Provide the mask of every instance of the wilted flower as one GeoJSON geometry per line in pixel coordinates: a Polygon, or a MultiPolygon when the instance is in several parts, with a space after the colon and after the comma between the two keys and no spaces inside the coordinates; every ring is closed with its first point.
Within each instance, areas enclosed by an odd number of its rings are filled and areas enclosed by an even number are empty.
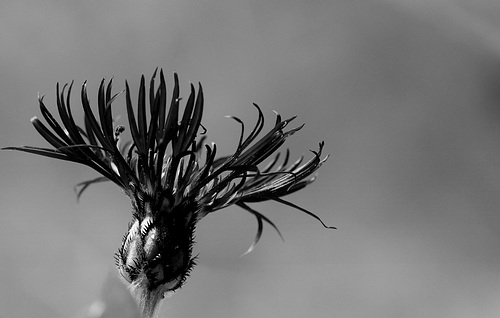
{"type": "Polygon", "coordinates": [[[131,199],[133,219],[116,255],[116,263],[121,276],[129,287],[145,317],[152,317],[159,302],[166,292],[173,291],[181,287],[194,264],[192,253],[194,230],[197,222],[207,214],[234,204],[256,216],[258,227],[255,239],[249,250],[259,241],[265,221],[279,232],[274,223],[264,215],[250,207],[248,203],[272,200],[297,209],[318,220],[327,227],[316,215],[281,198],[303,188],[315,179],[311,176],[327,158],[321,158],[323,142],[319,144],[319,149],[310,160],[302,164],[303,157],[290,165],[288,149],[279,165],[280,153],[276,154],[264,168],[260,169],[258,165],[274,154],[286,139],[302,127],[284,130],[295,117],[284,120],[277,113],[274,127],[263,136],[259,137],[264,125],[264,115],[256,104],[258,114],[257,123],[245,138],[245,125],[239,118],[231,117],[241,125],[241,131],[236,149],[232,155],[216,158],[216,144],[202,146],[205,130],[201,124],[204,100],[201,83],[196,94],[193,84],[181,118],[179,112],[180,102],[178,76],[174,73],[174,86],[169,109],[167,109],[167,91],[163,72],[160,71],[159,85],[155,91],[156,70],[146,90],[144,75],[141,79],[136,113],[134,113],[128,82],[125,89],[128,122],[132,140],[120,146],[120,137],[125,128],[114,122],[111,105],[119,94],[112,94],[112,83],[101,82],[98,93],[98,120],[92,111],[87,94],[86,84],[82,85],[81,100],[85,116],[85,128],[77,126],[71,112],[70,99],[72,86],[56,87],[58,111],[62,125],[58,123],[44,105],[43,98],[38,98],[41,112],[49,127],[35,117],[31,121],[38,132],[52,145],[54,149],[27,146],[5,148],[83,164],[99,172],[103,176],[78,184],[77,197],[92,183],[110,180],[119,186],[131,199]]]}

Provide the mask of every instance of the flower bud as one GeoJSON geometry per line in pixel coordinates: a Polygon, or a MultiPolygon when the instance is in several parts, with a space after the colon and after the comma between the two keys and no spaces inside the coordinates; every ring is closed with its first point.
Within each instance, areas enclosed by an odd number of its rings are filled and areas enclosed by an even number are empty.
{"type": "Polygon", "coordinates": [[[145,203],[141,206],[133,205],[137,209],[129,229],[122,242],[122,246],[116,254],[117,267],[125,283],[130,290],[145,318],[153,317],[161,300],[167,292],[172,292],[181,287],[194,264],[194,260],[191,258],[193,241],[193,236],[195,219],[191,217],[194,213],[186,213],[177,208],[161,209],[153,214],[152,204],[145,203]]]}

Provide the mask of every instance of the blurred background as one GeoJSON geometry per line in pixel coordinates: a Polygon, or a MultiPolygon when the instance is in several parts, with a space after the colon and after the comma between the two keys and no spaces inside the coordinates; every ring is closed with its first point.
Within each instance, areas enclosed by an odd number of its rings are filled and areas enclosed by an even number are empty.
{"type": "MultiPolygon", "coordinates": [[[[298,116],[294,123],[307,125],[286,143],[295,157],[306,154],[324,139],[330,158],[320,170],[316,183],[287,199],[316,213],[339,230],[326,230],[316,221],[292,209],[274,203],[253,205],[280,226],[285,242],[268,226],[254,253],[240,257],[254,239],[256,224],[251,215],[235,207],[217,212],[200,221],[197,231],[199,263],[184,287],[165,302],[160,317],[500,317],[500,44],[499,1],[490,0],[293,0],[135,1],[115,0],[93,1],[45,1],[3,0],[0,5],[0,146],[48,146],[28,121],[38,115],[37,94],[44,95],[47,106],[55,112],[55,83],[75,81],[73,108],[76,117],[81,118],[78,90],[86,79],[94,101],[101,78],[114,79],[115,92],[123,89],[126,78],[136,93],[141,73],[149,77],[157,66],[169,74],[178,71],[185,98],[190,82],[204,84],[206,107],[203,123],[208,129],[208,142],[216,141],[222,153],[229,154],[237,144],[239,125],[223,116],[234,114],[250,124],[257,120],[253,102],[263,107],[269,128],[274,121],[273,108],[285,117],[298,116]]],[[[88,306],[96,300],[116,297],[108,290],[119,290],[112,259],[130,220],[129,201],[113,183],[90,186],[78,204],[72,186],[98,175],[86,167],[16,152],[0,152],[0,317],[85,317],[88,306]]],[[[125,113],[123,96],[114,103],[114,114],[125,113]]]]}

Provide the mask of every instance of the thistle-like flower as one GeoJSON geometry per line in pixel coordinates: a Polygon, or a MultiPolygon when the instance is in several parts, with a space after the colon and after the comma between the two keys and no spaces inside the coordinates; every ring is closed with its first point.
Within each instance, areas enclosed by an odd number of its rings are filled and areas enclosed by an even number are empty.
{"type": "Polygon", "coordinates": [[[102,176],[76,185],[78,198],[90,184],[109,180],[118,185],[132,201],[132,220],[115,257],[119,272],[135,298],[144,317],[152,317],[165,293],[180,288],[195,263],[192,253],[195,225],[207,214],[234,204],[256,216],[258,228],[254,241],[248,250],[251,251],[262,235],[264,221],[280,233],[275,224],[264,215],[250,207],[248,203],[272,200],[299,210],[316,219],[328,228],[317,215],[281,198],[303,188],[315,179],[311,176],[328,157],[321,158],[323,141],[310,160],[304,163],[302,158],[289,165],[289,150],[281,161],[278,149],[286,139],[303,127],[284,130],[295,117],[284,120],[277,113],[275,125],[264,136],[259,137],[264,125],[264,117],[260,108],[254,104],[258,112],[257,122],[249,134],[245,136],[245,125],[239,118],[232,117],[241,127],[238,144],[232,156],[216,157],[216,144],[202,146],[206,131],[201,124],[204,100],[200,83],[197,93],[193,84],[181,118],[179,113],[180,99],[178,76],[174,73],[174,86],[169,108],[167,110],[167,90],[163,72],[159,73],[159,86],[155,85],[156,70],[151,79],[148,92],[143,75],[139,88],[137,109],[134,114],[131,94],[127,81],[125,92],[128,122],[132,140],[121,144],[120,137],[125,127],[114,122],[111,105],[120,93],[112,95],[112,82],[101,81],[98,93],[98,118],[94,115],[88,99],[86,84],[81,88],[81,100],[85,116],[84,128],[77,125],[71,113],[70,100],[72,85],[56,86],[57,104],[61,125],[45,107],[43,97],[39,98],[40,110],[49,127],[35,117],[30,121],[38,131],[55,149],[25,146],[5,148],[83,164],[99,172],[102,176]],[[263,168],[257,167],[272,155],[270,162],[263,168]]]}

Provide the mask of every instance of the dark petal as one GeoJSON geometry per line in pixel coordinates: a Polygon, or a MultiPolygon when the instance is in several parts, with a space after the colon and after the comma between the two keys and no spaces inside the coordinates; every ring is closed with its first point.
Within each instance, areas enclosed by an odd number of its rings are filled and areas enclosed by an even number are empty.
{"type": "Polygon", "coordinates": [[[216,144],[212,144],[213,149],[207,145],[205,145],[206,149],[206,156],[205,165],[203,171],[200,176],[200,181],[194,189],[193,192],[198,192],[201,188],[202,187],[207,184],[212,180],[216,178],[218,174],[214,173],[209,177],[208,176],[212,166],[216,153],[216,144]]]}
{"type": "Polygon", "coordinates": [[[72,144],[72,140],[68,137],[64,131],[51,114],[47,109],[44,104],[42,99],[39,99],[39,104],[41,112],[46,121],[52,129],[64,142],[68,144],[72,144]]]}
{"type": "Polygon", "coordinates": [[[257,108],[258,112],[258,119],[256,124],[254,128],[250,134],[241,146],[242,149],[246,148],[256,137],[260,132],[262,129],[264,125],[264,116],[260,108],[256,103],[252,104],[257,108]]]}
{"type": "Polygon", "coordinates": [[[137,126],[134,113],[132,104],[131,99],[130,89],[127,80],[126,82],[126,97],[127,115],[131,132],[131,133],[135,146],[140,154],[145,155],[146,151],[143,147],[137,126]]]}
{"type": "Polygon", "coordinates": [[[88,118],[89,126],[102,146],[107,149],[114,149],[114,141],[110,141],[104,136],[102,131],[91,109],[87,94],[86,83],[82,86],[81,95],[81,99],[85,114],[85,117],[88,118]]]}
{"type": "MultiPolygon", "coordinates": [[[[106,102],[105,83],[105,79],[103,79],[100,84],[98,92],[98,107],[100,122],[102,130],[104,136],[108,141],[114,139],[114,135],[113,128],[111,110],[110,105],[106,102]]],[[[112,89],[111,88],[111,81],[108,86],[108,90],[112,89]]]]}
{"type": "MultiPolygon", "coordinates": [[[[282,129],[286,127],[287,124],[296,117],[293,117],[289,119],[281,122],[272,129],[267,134],[254,144],[248,149],[241,153],[234,162],[233,165],[248,164],[252,164],[256,165],[260,163],[268,157],[282,145],[286,138],[296,131],[303,127],[301,126],[291,131],[292,132],[283,133],[282,129]]],[[[243,145],[248,145],[246,140],[243,145]]]]}
{"type": "Polygon", "coordinates": [[[155,80],[158,68],[156,68],[151,78],[150,83],[149,92],[150,110],[151,113],[155,113],[154,112],[153,108],[156,107],[155,89],[155,80]]]}
{"type": "Polygon", "coordinates": [[[106,177],[98,177],[91,180],[86,180],[88,181],[81,182],[75,185],[74,190],[77,195],[77,201],[79,200],[82,194],[91,184],[109,181],[110,180],[106,177]]]}
{"type": "MultiPolygon", "coordinates": [[[[328,156],[323,159],[320,158],[324,143],[322,142],[319,146],[319,152],[314,152],[314,157],[306,163],[299,167],[298,167],[304,158],[302,157],[294,163],[289,168],[281,167],[276,172],[261,174],[261,176],[257,176],[251,180],[243,187],[241,199],[246,202],[258,202],[267,200],[270,198],[280,197],[294,192],[304,187],[313,181],[313,178],[308,180],[303,181],[317,170],[328,157],[328,156]]],[[[288,162],[288,155],[284,160],[288,162]]]]}
{"type": "MultiPolygon", "coordinates": [[[[281,153],[279,152],[278,152],[272,161],[267,164],[266,167],[261,170],[263,172],[261,173],[266,173],[272,170],[272,169],[278,161],[281,153]]],[[[289,153],[288,148],[287,150],[286,157],[288,157],[289,153]]]]}
{"type": "Polygon", "coordinates": [[[29,153],[43,156],[56,159],[68,161],[74,161],[74,160],[70,158],[65,154],[57,150],[44,148],[35,147],[27,146],[23,146],[19,147],[5,147],[0,149],[5,150],[13,150],[25,152],[29,153]]]}
{"type": "Polygon", "coordinates": [[[195,90],[194,85],[190,84],[191,91],[185,107],[184,113],[179,127],[179,139],[175,149],[173,153],[180,153],[182,149],[186,150],[189,145],[190,140],[187,138],[188,134],[183,132],[187,132],[189,125],[191,121],[191,117],[193,110],[195,102],[195,90]]]}
{"type": "MultiPolygon", "coordinates": [[[[166,114],[166,107],[167,93],[166,84],[164,76],[162,76],[163,72],[160,70],[160,84],[155,97],[155,103],[158,104],[158,127],[157,142],[159,143],[164,130],[166,114]]],[[[153,78],[150,89],[150,97],[154,87],[153,78]]],[[[177,76],[174,72],[174,80],[176,76],[177,76]]],[[[156,74],[156,70],[155,72],[154,76],[156,74]]]]}
{"type": "Polygon", "coordinates": [[[141,143],[141,148],[146,150],[148,146],[146,142],[147,131],[146,110],[145,82],[145,78],[142,74],[139,89],[137,109],[138,123],[138,129],[140,141],[138,140],[136,141],[141,143]]]}
{"type": "Polygon", "coordinates": [[[189,123],[189,129],[185,137],[184,143],[181,148],[181,151],[185,151],[195,138],[201,123],[203,111],[204,99],[203,90],[200,82],[199,84],[198,93],[196,98],[195,107],[192,118],[189,123]]]}
{"type": "Polygon", "coordinates": [[[237,117],[233,116],[227,116],[225,117],[230,118],[234,120],[240,124],[241,126],[241,130],[239,139],[237,149],[241,148],[244,136],[245,126],[243,121],[237,117]]]}
{"type": "Polygon", "coordinates": [[[281,233],[275,224],[269,219],[264,215],[257,211],[253,209],[241,201],[240,203],[235,204],[237,205],[254,215],[256,217],[258,224],[258,229],[254,240],[252,244],[248,249],[243,255],[250,253],[254,248],[260,239],[263,231],[263,220],[272,226],[278,234],[283,241],[284,239],[281,233]]]}
{"type": "Polygon", "coordinates": [[[284,200],[280,198],[272,198],[270,199],[296,209],[314,218],[320,222],[325,228],[332,229],[336,229],[336,227],[331,226],[327,226],[322,220],[322,219],[315,214],[299,206],[288,201],[284,200]]]}
{"type": "Polygon", "coordinates": [[[51,132],[38,118],[34,117],[31,121],[36,130],[38,131],[40,135],[50,143],[55,149],[65,146],[66,144],[51,132]]]}
{"type": "Polygon", "coordinates": [[[70,99],[73,82],[69,86],[65,85],[60,93],[59,89],[59,84],[56,85],[56,99],[59,116],[61,120],[64,127],[69,135],[70,141],[66,143],[70,144],[83,144],[85,143],[82,137],[79,127],[75,123],[72,116],[70,108],[70,99]],[[68,87],[68,91],[66,95],[66,104],[65,101],[65,93],[66,87],[68,87]]]}
{"type": "MultiPolygon", "coordinates": [[[[91,128],[90,121],[86,116],[85,118],[86,136],[90,144],[96,146],[98,145],[95,135],[92,130],[91,128]]],[[[102,157],[102,155],[99,151],[100,157],[102,157]]]]}
{"type": "MultiPolygon", "coordinates": [[[[160,147],[164,152],[169,142],[174,141],[177,137],[178,121],[179,103],[179,90],[178,79],[176,74],[174,74],[174,91],[172,96],[170,108],[167,117],[166,121],[162,130],[162,134],[160,140],[160,147]]],[[[165,82],[163,72],[160,72],[160,77],[164,85],[165,82]]]]}

